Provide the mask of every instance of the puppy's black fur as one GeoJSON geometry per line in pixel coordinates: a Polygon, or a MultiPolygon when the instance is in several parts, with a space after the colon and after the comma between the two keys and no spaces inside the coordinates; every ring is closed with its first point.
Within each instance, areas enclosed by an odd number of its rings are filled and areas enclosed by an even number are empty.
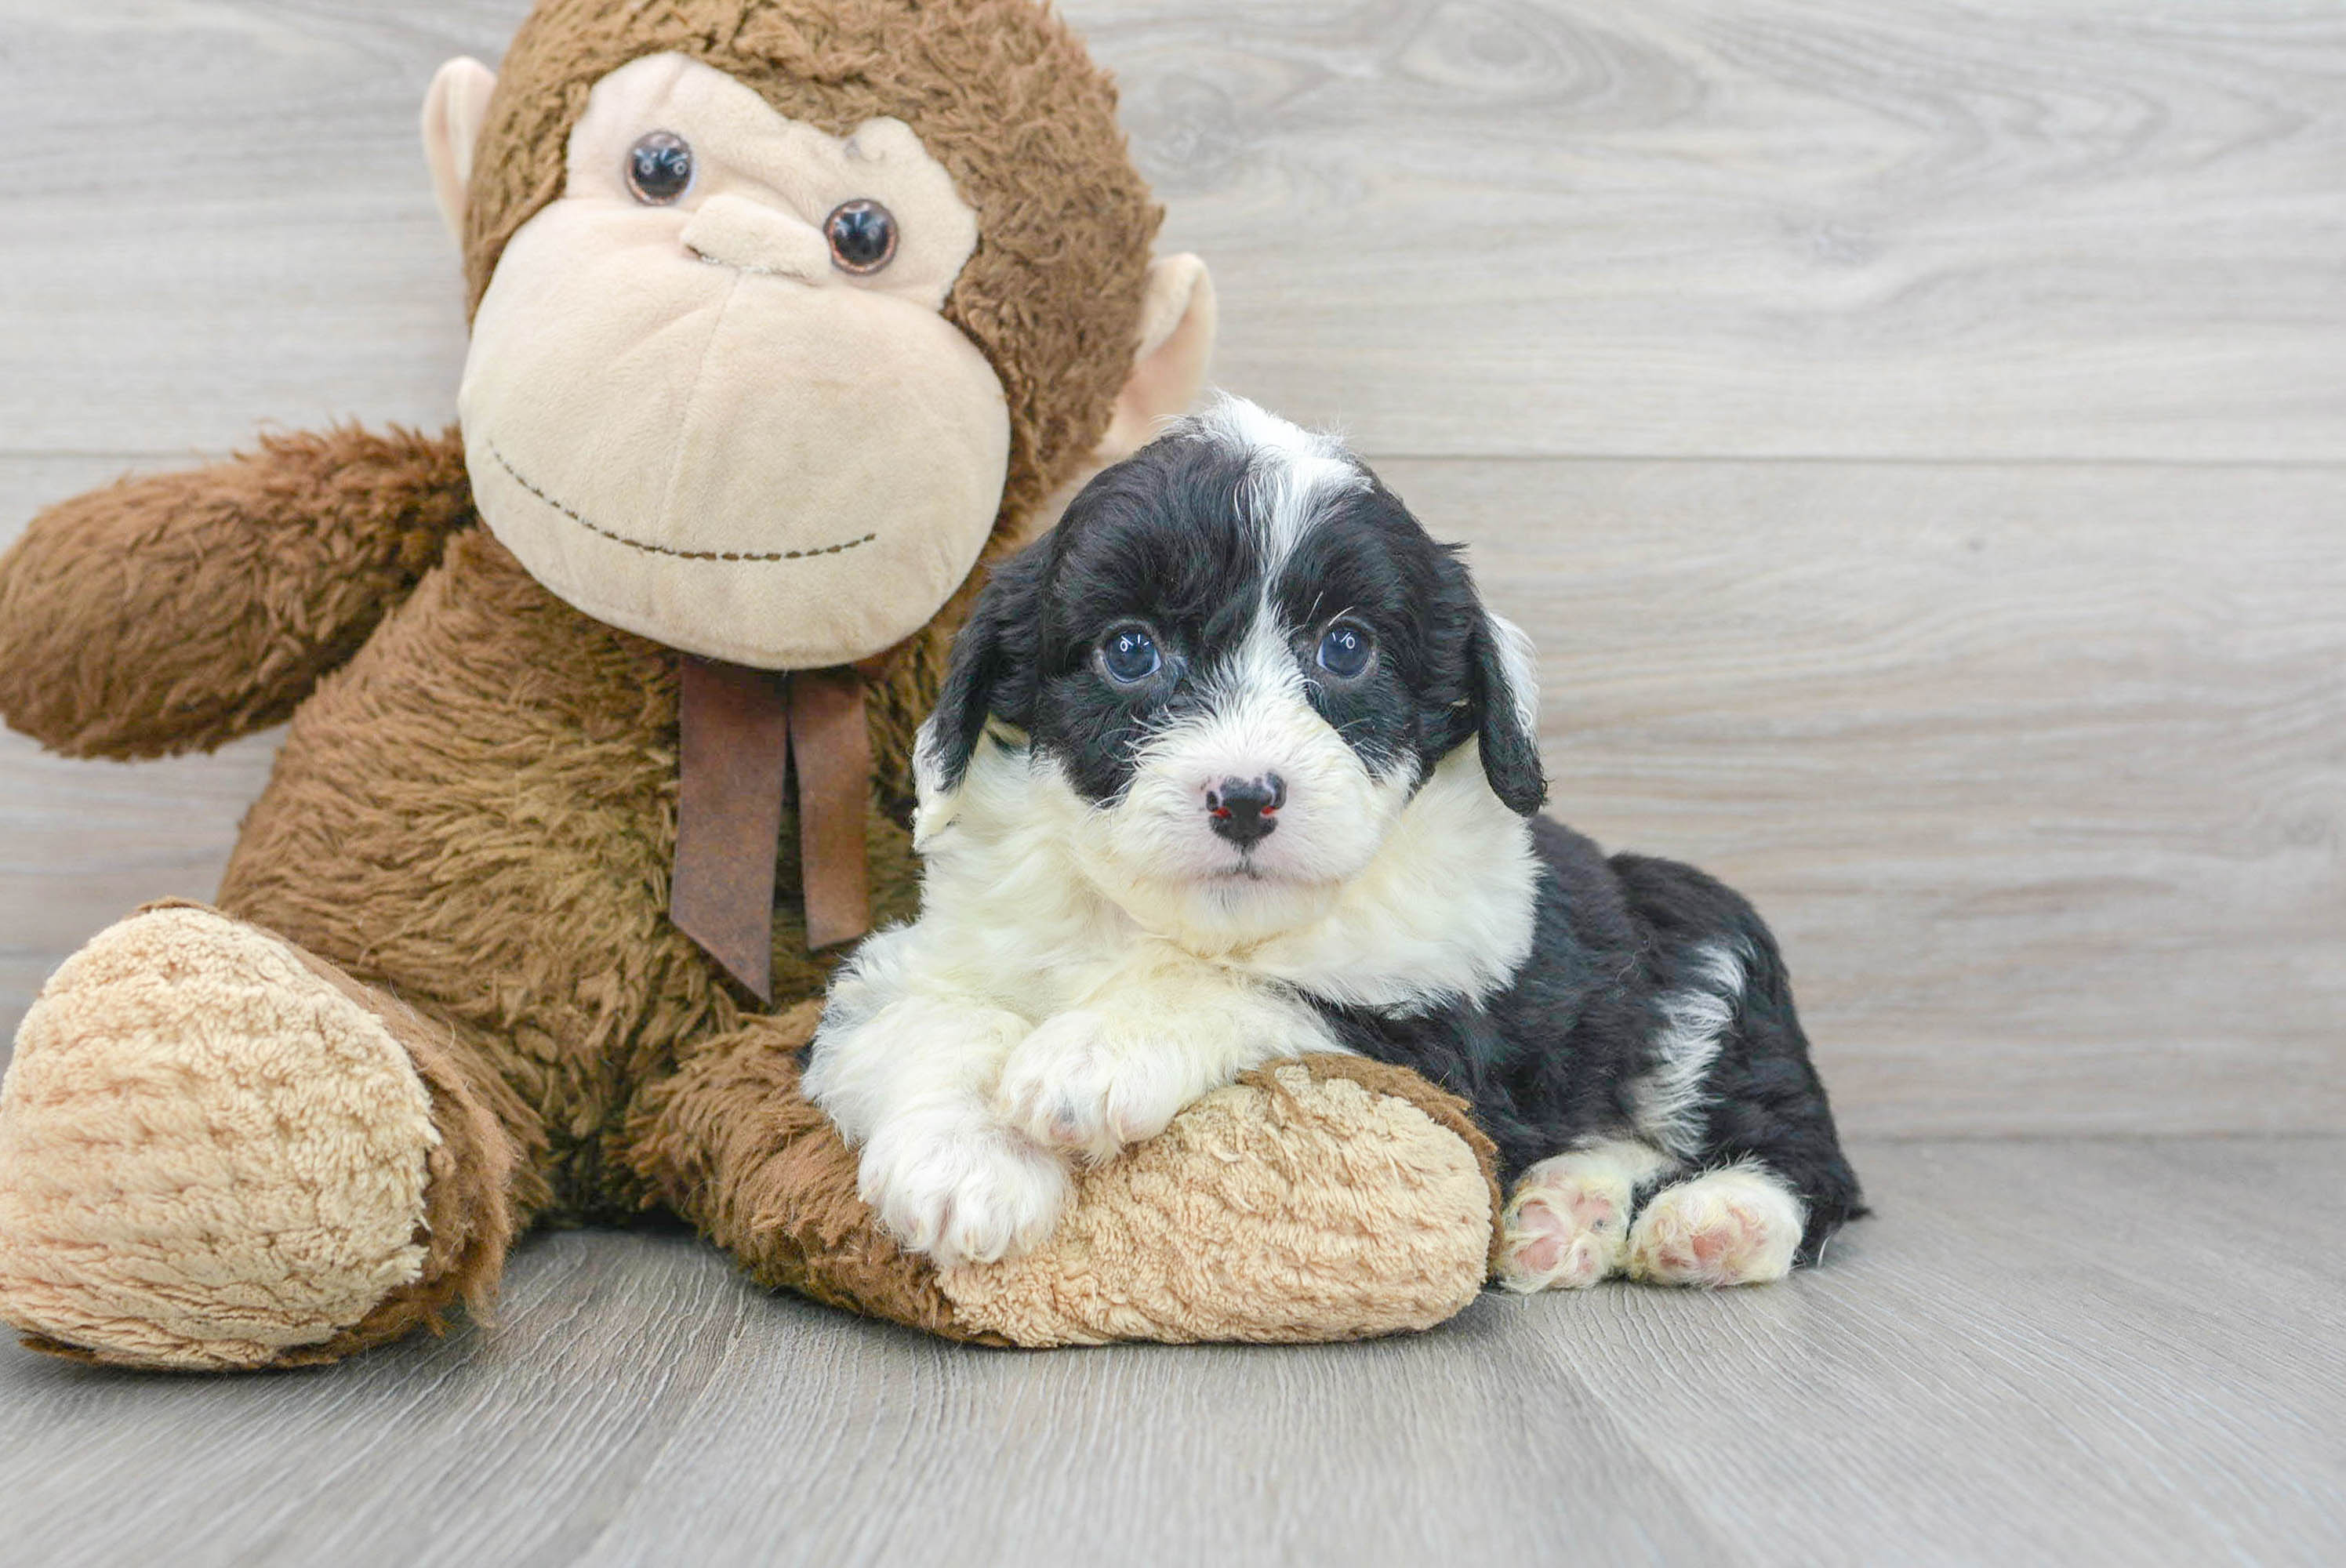
{"type": "Polygon", "coordinates": [[[1808,1216],[1798,1258],[1812,1264],[1841,1224],[1866,1212],[1856,1176],[1839,1147],[1832,1116],[1793,1007],[1790,981],[1772,934],[1746,900],[1696,868],[1629,853],[1606,858],[1589,839],[1544,818],[1533,826],[1544,869],[1535,950],[1511,987],[1483,1004],[1461,1002],[1410,1017],[1326,1006],[1344,1044],[1365,1054],[1407,1065],[1467,1099],[1500,1152],[1504,1180],[1580,1139],[1633,1126],[1632,1086],[1653,1065],[1650,1044],[1669,1032],[1663,999],[1708,989],[1708,978],[1691,958],[1721,946],[1737,956],[1745,976],[1691,1120],[1695,1169],[1758,1158],[1803,1200],[1808,1216]]]}
{"type": "MultiPolygon", "coordinates": [[[[1209,421],[1161,440],[1091,482],[1054,532],[996,571],[957,643],[923,760],[945,788],[959,783],[993,714],[1018,727],[1094,802],[1113,802],[1131,781],[1136,750],[1152,732],[1218,700],[1212,674],[1267,614],[1304,667],[1309,700],[1376,777],[1423,779],[1444,755],[1474,738],[1490,788],[1512,811],[1532,817],[1546,796],[1535,738],[1521,720],[1499,638],[1454,548],[1433,541],[1395,495],[1355,460],[1283,528],[1265,513],[1275,488],[1257,482],[1279,453],[1251,448],[1209,421]],[[1360,678],[1339,681],[1311,667],[1313,647],[1337,616],[1372,631],[1377,658],[1360,678]],[[1148,627],[1164,663],[1148,680],[1120,684],[1096,667],[1104,640],[1133,624],[1148,627]]],[[[1663,1144],[1678,1162],[1654,1187],[1743,1160],[1762,1163],[1806,1205],[1799,1260],[1813,1263],[1840,1226],[1865,1210],[1793,1006],[1790,984],[1774,937],[1747,901],[1701,871],[1661,859],[1601,853],[1587,839],[1550,820],[1534,819],[1539,875],[1535,946],[1509,985],[1481,1002],[1433,993],[1408,1006],[1371,1010],[1310,997],[1349,1048],[1414,1069],[1465,1098],[1499,1148],[1505,1179],[1585,1140],[1629,1136],[1663,1144]],[[1690,1003],[1707,1008],[1699,1074],[1662,1131],[1639,1097],[1667,1064],[1690,1003]]]]}

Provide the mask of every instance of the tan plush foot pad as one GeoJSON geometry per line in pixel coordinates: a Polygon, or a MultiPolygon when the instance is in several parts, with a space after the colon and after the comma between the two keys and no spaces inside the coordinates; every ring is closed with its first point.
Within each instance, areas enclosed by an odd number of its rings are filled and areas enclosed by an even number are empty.
{"type": "Polygon", "coordinates": [[[272,936],[206,910],[179,906],[142,912],[102,932],[58,970],[24,1020],[0,1100],[0,1318],[36,1339],[117,1364],[204,1369],[269,1364],[290,1348],[317,1344],[356,1324],[388,1293],[416,1279],[423,1269],[426,1158],[436,1140],[426,1087],[386,1026],[272,936]]]}
{"type": "Polygon", "coordinates": [[[1078,1196],[1045,1247],[1008,1263],[941,1270],[938,1282],[964,1326],[1029,1347],[1116,1340],[1299,1342],[1362,1338],[1434,1326],[1473,1300],[1485,1278],[1493,1233],[1494,1190],[1484,1156],[1488,1147],[1443,1095],[1425,1104],[1389,1089],[1376,1064],[1324,1056],[1278,1067],[1251,1082],[1216,1093],[1183,1113],[1163,1135],[1079,1178],[1078,1196]]]}

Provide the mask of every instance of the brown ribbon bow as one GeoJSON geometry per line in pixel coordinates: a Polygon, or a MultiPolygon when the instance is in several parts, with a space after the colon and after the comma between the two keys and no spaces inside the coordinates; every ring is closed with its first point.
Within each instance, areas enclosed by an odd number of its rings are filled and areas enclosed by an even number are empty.
{"type": "Polygon", "coordinates": [[[773,905],[786,775],[795,766],[805,926],[810,952],[852,940],[871,928],[864,828],[872,769],[862,676],[853,667],[777,673],[686,655],[681,673],[678,817],[670,917],[729,973],[768,1004],[772,1001],[773,905]]]}

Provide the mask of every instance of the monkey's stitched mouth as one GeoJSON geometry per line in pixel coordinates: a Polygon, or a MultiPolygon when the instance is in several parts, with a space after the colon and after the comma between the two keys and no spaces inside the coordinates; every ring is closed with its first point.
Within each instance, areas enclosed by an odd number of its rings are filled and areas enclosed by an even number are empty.
{"type": "Polygon", "coordinates": [[[493,443],[486,443],[491,455],[512,479],[533,496],[578,525],[601,537],[641,552],[680,559],[742,563],[782,562],[838,555],[877,540],[876,531],[840,543],[819,547],[766,553],[726,551],[694,551],[678,549],[634,539],[602,527],[549,494],[521,473],[493,443]]]}

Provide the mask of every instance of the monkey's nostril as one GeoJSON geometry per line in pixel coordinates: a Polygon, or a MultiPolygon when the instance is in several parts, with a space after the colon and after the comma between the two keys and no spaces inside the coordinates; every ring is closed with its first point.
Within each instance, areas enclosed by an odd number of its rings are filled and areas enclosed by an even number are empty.
{"type": "Polygon", "coordinates": [[[1282,807],[1287,801],[1287,788],[1282,778],[1274,771],[1265,774],[1264,782],[1270,791],[1270,800],[1264,809],[1266,815],[1282,807]]]}

